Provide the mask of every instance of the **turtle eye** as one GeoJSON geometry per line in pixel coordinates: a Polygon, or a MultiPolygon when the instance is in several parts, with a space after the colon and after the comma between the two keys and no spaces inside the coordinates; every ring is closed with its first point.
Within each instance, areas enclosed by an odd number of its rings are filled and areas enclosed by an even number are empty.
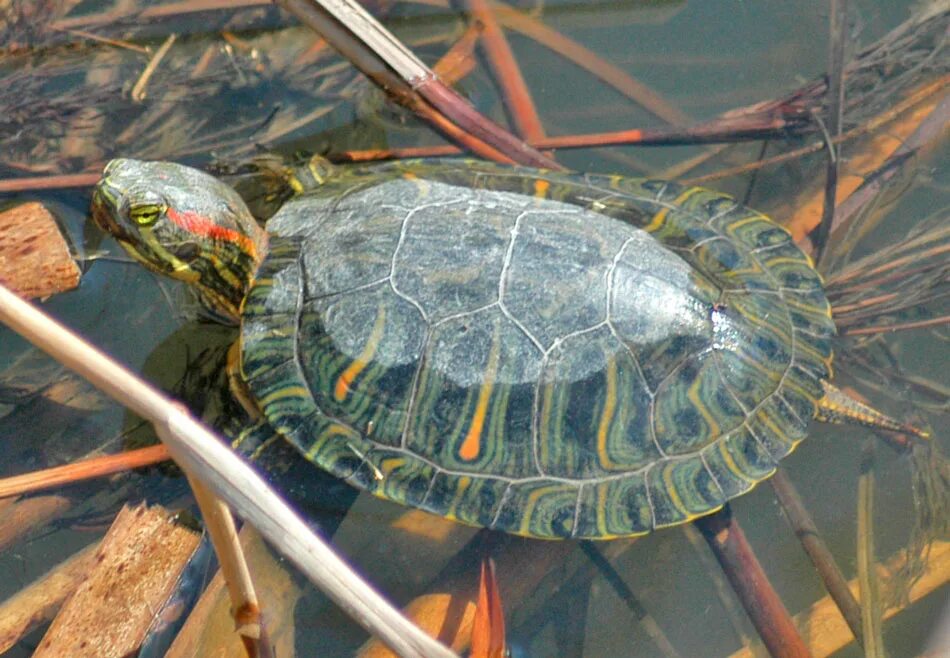
{"type": "Polygon", "coordinates": [[[139,226],[144,227],[150,226],[155,223],[166,209],[163,204],[147,203],[149,204],[140,204],[132,205],[129,209],[129,218],[139,226]]]}

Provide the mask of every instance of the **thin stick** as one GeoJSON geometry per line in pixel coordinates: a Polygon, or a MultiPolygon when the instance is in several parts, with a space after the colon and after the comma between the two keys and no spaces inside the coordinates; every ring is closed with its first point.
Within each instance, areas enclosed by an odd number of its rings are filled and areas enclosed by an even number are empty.
{"type": "Polygon", "coordinates": [[[101,176],[101,172],[91,172],[87,173],[28,177],[0,180],[0,193],[18,192],[36,190],[89,187],[95,184],[101,176]]]}
{"type": "Polygon", "coordinates": [[[177,34],[170,34],[155,53],[150,60],[132,89],[130,95],[133,101],[140,102],[144,100],[146,96],[145,88],[153,75],[162,59],[165,57],[177,38],[177,34]]]}
{"type": "Polygon", "coordinates": [[[738,523],[727,507],[721,511],[694,521],[719,562],[765,645],[773,656],[781,656],[785,658],[808,658],[810,654],[780,598],[771,585],[738,523]]]}
{"type": "Polygon", "coordinates": [[[691,546],[695,555],[706,573],[712,581],[719,601],[732,627],[736,637],[744,648],[752,645],[752,640],[746,629],[743,613],[739,608],[734,595],[722,571],[709,551],[701,534],[694,524],[683,524],[680,528],[691,546]]]}
{"type": "Polygon", "coordinates": [[[0,285],[0,320],[131,410],[156,425],[175,461],[190,474],[199,474],[210,490],[228,503],[355,620],[370,632],[379,636],[400,655],[448,658],[455,655],[412,624],[365,582],[274,493],[251,467],[236,456],[225,444],[159,391],[137,378],[128,370],[0,285]]]}
{"type": "Polygon", "coordinates": [[[847,581],[820,535],[797,490],[782,468],[779,467],[770,481],[788,520],[817,571],[830,595],[835,602],[855,637],[861,639],[861,608],[849,589],[847,581]]]}
{"type": "Polygon", "coordinates": [[[490,65],[493,70],[495,79],[500,86],[517,133],[528,141],[541,139],[546,135],[536,107],[523,75],[512,50],[487,0],[466,0],[470,15],[483,26],[481,40],[490,65]]]}
{"type": "Polygon", "coordinates": [[[830,34],[827,99],[826,144],[828,155],[823,212],[820,222],[813,236],[813,242],[815,246],[815,262],[819,265],[828,242],[834,220],[839,164],[839,154],[832,140],[841,134],[844,103],[844,61],[847,25],[847,0],[831,0],[830,9],[830,34]]]}
{"type": "Polygon", "coordinates": [[[522,12],[502,3],[492,1],[491,6],[499,21],[506,27],[517,31],[599,78],[655,116],[672,125],[687,125],[694,123],[692,119],[657,93],[618,67],[607,62],[590,50],[522,12]]]}
{"type": "Polygon", "coordinates": [[[0,498],[15,496],[113,474],[163,462],[169,460],[170,456],[166,447],[161,444],[145,448],[83,460],[69,464],[11,477],[0,479],[0,498]]]}
{"type": "Polygon", "coordinates": [[[431,123],[438,129],[482,156],[497,161],[559,169],[559,165],[482,115],[467,101],[446,85],[408,49],[354,0],[278,0],[279,5],[292,13],[305,24],[313,29],[395,100],[431,123]],[[446,131],[447,124],[455,125],[457,131],[446,131]],[[435,121],[438,114],[442,120],[435,121]]]}
{"type": "Polygon", "coordinates": [[[239,634],[249,656],[264,658],[273,658],[271,644],[264,629],[259,602],[239,540],[233,517],[228,507],[196,478],[187,473],[188,480],[204,520],[205,527],[211,538],[229,594],[231,605],[231,612],[236,624],[235,632],[239,634]]]}
{"type": "Polygon", "coordinates": [[[858,484],[857,533],[857,566],[862,615],[863,641],[864,652],[867,658],[884,658],[885,654],[881,625],[880,602],[879,596],[873,533],[874,461],[874,442],[871,438],[866,443],[862,457],[858,484]]]}
{"type": "Polygon", "coordinates": [[[581,541],[578,545],[599,572],[601,576],[605,578],[611,587],[636,617],[662,654],[670,658],[679,658],[680,654],[676,650],[653,616],[649,613],[629,587],[593,542],[589,541],[581,541]]]}
{"type": "MultiPolygon", "coordinates": [[[[837,145],[849,140],[869,133],[892,121],[904,112],[926,100],[933,95],[943,90],[950,82],[950,75],[944,75],[914,91],[904,99],[880,114],[863,124],[832,138],[832,143],[837,145]]],[[[821,151],[825,146],[824,142],[817,141],[809,145],[762,160],[724,169],[706,175],[689,178],[681,182],[694,185],[746,173],[763,167],[777,165],[821,151]]]]}
{"type": "Polygon", "coordinates": [[[932,327],[950,324],[950,315],[946,315],[939,317],[930,319],[911,322],[890,324],[843,330],[842,335],[852,336],[873,334],[890,333],[897,331],[932,327]]]}

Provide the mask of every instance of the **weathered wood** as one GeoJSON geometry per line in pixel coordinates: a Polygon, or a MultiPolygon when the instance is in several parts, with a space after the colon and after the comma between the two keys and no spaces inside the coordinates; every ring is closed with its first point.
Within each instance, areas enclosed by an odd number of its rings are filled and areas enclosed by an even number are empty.
{"type": "Polygon", "coordinates": [[[174,586],[186,562],[197,546],[199,538],[193,531],[169,522],[169,513],[158,507],[149,508],[141,505],[134,508],[125,507],[117,517],[95,555],[96,566],[57,616],[34,654],[35,658],[60,656],[108,658],[135,655],[156,614],[174,586]]]}
{"type": "Polygon", "coordinates": [[[75,590],[95,564],[95,554],[98,545],[94,543],[56,566],[32,583],[0,604],[0,655],[13,647],[22,637],[41,624],[52,619],[63,603],[75,590]]]}
{"type": "Polygon", "coordinates": [[[79,284],[80,271],[69,252],[68,246],[50,212],[39,202],[28,202],[0,212],[0,281],[21,296],[28,298],[40,298],[75,288],[79,284]]]}

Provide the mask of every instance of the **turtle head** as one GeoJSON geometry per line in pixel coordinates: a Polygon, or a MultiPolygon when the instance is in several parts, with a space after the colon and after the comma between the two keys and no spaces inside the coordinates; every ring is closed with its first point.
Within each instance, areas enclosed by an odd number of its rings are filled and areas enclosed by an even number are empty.
{"type": "Polygon", "coordinates": [[[205,304],[218,313],[235,319],[239,317],[241,303],[266,249],[266,234],[258,225],[240,196],[230,187],[206,173],[175,163],[116,159],[107,165],[93,195],[92,214],[98,225],[113,236],[133,257],[154,271],[192,284],[205,304]]]}

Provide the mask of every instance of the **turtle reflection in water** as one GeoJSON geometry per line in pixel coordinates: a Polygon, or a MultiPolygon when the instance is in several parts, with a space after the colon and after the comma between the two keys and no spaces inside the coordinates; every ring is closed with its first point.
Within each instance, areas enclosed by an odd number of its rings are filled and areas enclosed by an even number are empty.
{"type": "Polygon", "coordinates": [[[352,484],[385,498],[471,524],[542,538],[607,538],[641,534],[707,515],[767,477],[805,436],[811,419],[848,420],[891,429],[909,429],[830,387],[831,339],[835,330],[819,275],[785,230],[723,194],[656,180],[549,172],[468,161],[421,161],[343,169],[316,159],[286,175],[296,193],[261,230],[235,191],[206,173],[172,163],[115,160],[107,166],[94,194],[93,216],[137,259],[153,270],[191,283],[207,306],[240,322],[240,374],[265,420],[312,462],[352,484]]]}

